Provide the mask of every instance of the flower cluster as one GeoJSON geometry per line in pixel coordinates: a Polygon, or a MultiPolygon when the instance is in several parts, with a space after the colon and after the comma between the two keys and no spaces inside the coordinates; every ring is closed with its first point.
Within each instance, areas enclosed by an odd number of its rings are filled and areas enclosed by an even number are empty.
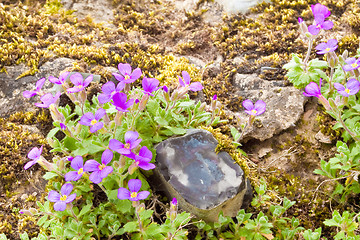
{"type": "MultiPolygon", "coordinates": [[[[352,72],[348,80],[342,84],[337,82],[331,83],[332,75],[329,80],[330,88],[334,87],[342,97],[349,97],[350,95],[354,95],[358,93],[360,88],[360,82],[352,76],[358,76],[359,74],[354,72],[360,68],[360,58],[357,59],[353,57],[345,59],[343,58],[343,62],[342,69],[346,72],[352,72]]],[[[333,23],[330,21],[325,21],[326,18],[330,16],[331,13],[326,6],[322,5],[318,3],[318,4],[310,6],[314,15],[314,24],[308,27],[309,32],[314,35],[317,35],[321,29],[329,30],[333,27],[333,23]]],[[[317,54],[326,54],[330,68],[334,68],[335,67],[334,63],[339,63],[339,58],[334,52],[338,47],[338,41],[335,39],[330,39],[326,42],[322,42],[316,46],[317,54]]],[[[325,98],[321,92],[322,79],[320,77],[318,85],[316,82],[310,82],[305,88],[304,96],[310,97],[312,96],[317,97],[324,106],[326,110],[332,110],[329,101],[325,98]]]]}
{"type": "MultiPolygon", "coordinates": [[[[138,67],[133,71],[130,65],[119,63],[118,68],[119,72],[113,74],[118,83],[108,82],[102,86],[102,92],[97,96],[98,107],[92,108],[87,105],[87,97],[86,88],[93,81],[93,75],[84,76],[79,73],[64,72],[57,78],[50,76],[48,81],[62,86],[63,92],[46,93],[41,90],[46,81],[44,77],[36,83],[35,91],[26,91],[22,94],[28,98],[39,95],[42,103],[35,103],[36,106],[50,109],[54,120],[59,130],[64,132],[66,136],[62,148],[72,151],[76,154],[70,154],[63,160],[54,164],[47,162],[41,155],[44,146],[32,148],[27,157],[32,160],[25,164],[24,168],[27,169],[36,163],[41,164],[64,178],[66,183],[61,187],[60,193],[54,190],[50,192],[48,198],[50,202],[54,202],[54,210],[63,212],[69,204],[75,199],[76,194],[71,194],[73,187],[77,192],[82,184],[88,181],[101,187],[109,176],[116,175],[112,178],[127,176],[136,176],[140,174],[138,170],[146,171],[156,168],[152,162],[153,154],[147,145],[140,146],[143,140],[140,134],[136,129],[141,116],[146,116],[143,112],[146,108],[148,102],[162,91],[163,97],[171,91],[165,86],[159,88],[159,81],[154,78],[143,77],[141,91],[132,90],[130,85],[142,76],[142,72],[138,67]],[[59,100],[62,93],[66,94],[78,107],[74,110],[80,117],[75,121],[68,117],[68,111],[58,106],[59,100]],[[91,154],[83,154],[85,153],[95,151],[91,154]],[[123,134],[117,132],[122,130],[123,134]]],[[[171,97],[164,98],[166,106],[170,110],[176,106],[170,104],[185,98],[188,91],[198,91],[203,88],[200,82],[190,83],[190,75],[184,70],[179,80],[179,87],[173,90],[171,97]]],[[[122,180],[119,184],[118,193],[118,199],[128,199],[134,202],[148,198],[149,191],[139,191],[142,185],[140,179],[130,179],[128,183],[129,191],[122,186],[122,180]]]]}

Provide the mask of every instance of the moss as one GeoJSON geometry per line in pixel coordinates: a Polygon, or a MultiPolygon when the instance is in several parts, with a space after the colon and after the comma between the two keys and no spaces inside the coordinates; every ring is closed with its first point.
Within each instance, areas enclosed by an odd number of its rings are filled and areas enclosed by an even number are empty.
{"type": "MultiPolygon", "coordinates": [[[[22,199],[18,196],[19,192],[18,187],[25,187],[30,189],[28,178],[28,173],[24,172],[23,166],[28,160],[26,156],[30,149],[36,146],[44,145],[43,157],[51,159],[52,155],[48,153],[50,149],[45,140],[43,135],[29,130],[25,125],[30,126],[45,126],[49,125],[49,118],[43,110],[36,113],[17,113],[12,115],[7,119],[0,118],[0,157],[1,161],[0,168],[0,192],[6,193],[6,197],[2,198],[0,202],[0,233],[4,233],[11,239],[17,239],[20,232],[26,230],[30,236],[36,236],[39,229],[35,225],[36,219],[21,215],[17,212],[13,212],[13,209],[20,209],[32,206],[37,199],[35,195],[31,195],[26,199],[22,199]]],[[[35,172],[40,170],[40,166],[34,165],[31,170],[35,172]]]]}

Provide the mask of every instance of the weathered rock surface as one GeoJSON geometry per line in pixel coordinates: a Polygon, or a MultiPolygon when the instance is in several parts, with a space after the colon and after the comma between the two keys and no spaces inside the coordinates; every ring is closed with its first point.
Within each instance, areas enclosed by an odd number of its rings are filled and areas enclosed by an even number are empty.
{"type": "MultiPolygon", "coordinates": [[[[21,64],[16,66],[12,66],[6,67],[8,73],[0,73],[0,117],[7,117],[16,112],[21,111],[34,111],[38,108],[33,105],[34,102],[39,102],[39,97],[37,96],[33,97],[29,99],[24,98],[22,94],[25,90],[35,90],[35,84],[40,78],[44,77],[48,78],[50,75],[58,77],[61,71],[68,67],[72,66],[72,63],[76,60],[72,60],[67,58],[58,58],[54,60],[47,62],[40,67],[38,73],[34,76],[28,76],[17,79],[15,79],[28,69],[25,64],[21,64]]],[[[48,81],[47,80],[42,89],[45,90],[51,88],[53,84],[48,81]]]]}
{"type": "MultiPolygon", "coordinates": [[[[264,114],[257,117],[258,121],[249,130],[244,133],[242,141],[246,141],[252,138],[262,141],[268,139],[286,129],[295,125],[296,122],[300,119],[301,115],[304,111],[304,106],[306,99],[301,92],[293,87],[288,87],[284,85],[283,81],[268,81],[260,78],[255,74],[248,75],[246,74],[235,74],[234,85],[237,89],[236,94],[243,97],[243,98],[252,100],[254,103],[258,100],[263,100],[266,104],[266,110],[264,114]]],[[[242,122],[246,122],[249,117],[245,112],[242,111],[235,114],[240,118],[242,122]]]]}
{"type": "Polygon", "coordinates": [[[75,10],[75,15],[80,19],[82,19],[90,15],[93,19],[94,17],[95,22],[104,22],[107,27],[114,27],[110,22],[114,20],[113,8],[110,0],[87,0],[83,1],[73,0],[60,0],[63,5],[65,9],[74,10],[75,10]]]}
{"type": "Polygon", "coordinates": [[[221,210],[226,216],[235,216],[238,211],[241,207],[247,207],[251,200],[252,194],[250,183],[245,178],[243,170],[234,161],[227,152],[215,153],[215,149],[218,143],[211,133],[205,130],[189,130],[185,136],[170,138],[157,145],[156,149],[157,153],[156,159],[155,178],[161,182],[159,186],[163,190],[168,194],[170,198],[176,197],[181,208],[192,213],[205,221],[216,221],[221,210]]]}

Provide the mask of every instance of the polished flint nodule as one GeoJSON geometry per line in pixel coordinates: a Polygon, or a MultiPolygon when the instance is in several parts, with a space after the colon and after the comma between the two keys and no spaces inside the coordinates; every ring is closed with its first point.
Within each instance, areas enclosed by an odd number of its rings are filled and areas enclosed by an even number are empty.
{"type": "Polygon", "coordinates": [[[154,172],[156,179],[160,179],[159,185],[168,195],[170,199],[175,197],[178,201],[179,207],[189,212],[206,221],[217,221],[220,210],[227,216],[235,216],[241,207],[247,207],[251,199],[251,187],[248,180],[245,179],[243,170],[234,161],[227,152],[216,153],[215,149],[218,143],[211,133],[205,130],[188,130],[187,135],[167,139],[156,146],[156,167],[154,172]]]}

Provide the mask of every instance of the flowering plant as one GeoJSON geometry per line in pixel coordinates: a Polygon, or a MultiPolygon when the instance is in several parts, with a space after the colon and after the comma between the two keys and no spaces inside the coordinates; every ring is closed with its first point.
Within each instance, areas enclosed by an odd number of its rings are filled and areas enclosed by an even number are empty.
{"type": "Polygon", "coordinates": [[[337,149],[339,153],[328,161],[321,160],[321,169],[314,170],[317,173],[326,176],[338,182],[333,194],[342,194],[341,200],[344,202],[350,193],[360,193],[360,185],[358,181],[358,176],[360,172],[359,153],[360,136],[359,97],[360,84],[359,79],[360,74],[359,70],[360,66],[360,48],[354,57],[349,57],[346,50],[340,55],[336,54],[338,40],[333,39],[320,43],[315,47],[317,54],[324,55],[324,60],[314,59],[309,61],[313,44],[318,36],[323,32],[332,28],[332,22],[325,19],[330,16],[330,12],[327,7],[318,3],[311,7],[314,17],[314,23],[308,27],[302,19],[299,19],[300,29],[300,33],[308,43],[308,50],[304,59],[293,53],[292,60],[283,67],[288,70],[287,77],[297,88],[301,88],[305,87],[304,96],[309,97],[316,97],[324,107],[326,112],[332,116],[337,122],[332,129],[344,129],[342,135],[344,142],[340,141],[337,142],[337,149]]]}
{"type": "Polygon", "coordinates": [[[190,213],[176,214],[177,200],[173,200],[169,219],[161,227],[151,219],[154,210],[147,210],[142,202],[149,199],[151,190],[146,180],[147,172],[155,168],[155,151],[153,145],[171,136],[186,133],[186,129],[195,128],[201,125],[215,125],[220,122],[219,117],[206,110],[206,104],[189,99],[188,91],[199,91],[203,88],[200,82],[190,83],[190,75],[184,71],[176,89],[171,90],[166,86],[160,87],[158,79],[143,77],[142,88],[130,86],[143,75],[139,67],[132,71],[130,64],[118,64],[119,72],[113,74],[118,83],[108,82],[102,86],[102,93],[89,99],[86,90],[93,80],[92,74],[85,77],[79,73],[62,73],[59,78],[49,76],[49,81],[62,87],[63,92],[46,93],[41,89],[45,82],[45,78],[38,80],[35,91],[27,91],[22,94],[28,98],[38,95],[43,103],[36,103],[36,107],[49,108],[52,116],[54,128],[47,134],[47,139],[53,150],[59,153],[51,162],[41,156],[43,147],[32,149],[28,155],[30,161],[24,165],[25,170],[37,163],[49,170],[44,176],[52,184],[45,204],[39,203],[39,211],[20,211],[28,214],[41,216],[37,224],[44,228],[50,227],[51,236],[64,236],[71,238],[83,239],[119,236],[126,234],[131,238],[162,239],[167,236],[182,240],[186,235],[186,231],[180,228],[191,220],[190,213]],[[59,107],[60,94],[66,94],[75,104],[73,111],[70,106],[59,107]],[[62,132],[64,137],[58,138],[58,132],[62,132]]]}

